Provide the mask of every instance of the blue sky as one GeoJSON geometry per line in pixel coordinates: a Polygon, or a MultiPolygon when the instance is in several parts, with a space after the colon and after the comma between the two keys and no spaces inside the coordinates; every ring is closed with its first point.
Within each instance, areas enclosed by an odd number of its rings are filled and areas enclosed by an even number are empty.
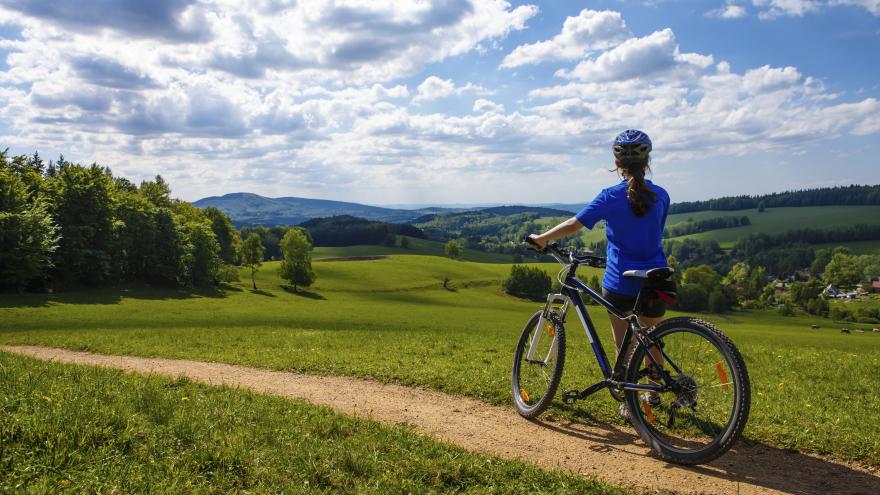
{"type": "Polygon", "coordinates": [[[263,0],[247,3],[228,0],[97,0],[85,4],[70,0],[0,0],[0,145],[15,153],[33,153],[110,166],[116,173],[138,181],[161,173],[184,200],[245,190],[269,196],[302,196],[379,204],[520,203],[583,202],[617,179],[609,169],[611,139],[624,128],[640,127],[654,138],[653,179],[668,189],[674,201],[842,184],[880,182],[880,0],[815,0],[527,2],[464,0],[375,2],[363,0],[263,0]]]}

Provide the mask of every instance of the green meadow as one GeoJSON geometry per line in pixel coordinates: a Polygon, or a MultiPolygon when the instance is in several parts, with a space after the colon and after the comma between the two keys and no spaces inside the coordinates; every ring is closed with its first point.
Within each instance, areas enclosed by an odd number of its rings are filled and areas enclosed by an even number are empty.
{"type": "Polygon", "coordinates": [[[556,493],[625,494],[630,492],[593,480],[548,471],[491,456],[476,454],[424,437],[403,426],[385,426],[372,421],[344,416],[324,407],[229,388],[198,385],[187,381],[127,374],[112,370],[50,363],[0,352],[0,492],[7,493],[252,493],[556,493]]]}
{"type": "MultiPolygon", "coordinates": [[[[407,248],[378,245],[362,245],[335,247],[315,247],[313,253],[313,258],[317,259],[326,258],[389,255],[395,254],[402,255],[415,254],[419,255],[444,256],[445,243],[430,240],[407,237],[409,244],[407,248]]],[[[512,255],[485,252],[471,249],[462,249],[461,260],[485,263],[511,263],[513,259],[512,255]]]]}
{"type": "MultiPolygon", "coordinates": [[[[210,360],[275,369],[357,376],[471,396],[494,404],[509,405],[509,378],[513,349],[523,324],[541,304],[503,295],[499,282],[509,273],[510,265],[466,262],[428,256],[397,255],[377,260],[315,262],[317,283],[305,293],[293,293],[277,275],[278,263],[266,263],[257,276],[258,291],[251,291],[249,277],[242,273],[242,281],[222,289],[197,292],[137,286],[80,291],[62,294],[0,295],[0,343],[45,345],[105,353],[210,360]]],[[[728,332],[744,354],[752,378],[753,408],[746,436],[753,441],[880,466],[880,422],[874,420],[880,404],[874,381],[880,363],[880,333],[842,335],[830,320],[805,317],[782,317],[771,311],[744,311],[721,315],[702,315],[728,332]]],[[[576,318],[569,318],[569,351],[562,388],[583,387],[600,379],[597,366],[576,318]]],[[[611,398],[601,394],[571,407],[558,403],[548,413],[592,422],[621,424],[611,398]]],[[[612,346],[605,313],[594,306],[589,308],[608,349],[612,346]]],[[[560,265],[537,264],[554,275],[560,265]]],[[[581,275],[588,277],[599,272],[586,268],[581,275]]],[[[864,325],[846,324],[851,328],[868,328],[864,325]]]]}
{"type": "MultiPolygon", "coordinates": [[[[880,220],[880,206],[819,206],[815,207],[792,207],[768,208],[761,214],[756,209],[729,211],[714,211],[710,210],[670,215],[667,220],[668,226],[691,220],[696,221],[728,216],[748,216],[752,225],[715,230],[673,238],[678,240],[687,238],[716,240],[724,249],[733,247],[738,238],[757,233],[777,234],[789,230],[803,228],[824,229],[861,224],[876,225],[880,220]]],[[[880,247],[880,241],[862,241],[850,243],[837,243],[833,245],[852,245],[854,252],[867,253],[877,252],[880,247]]],[[[605,234],[602,229],[584,230],[583,237],[588,244],[604,240],[605,234]]],[[[542,225],[548,225],[557,219],[542,219],[542,225]]]]}

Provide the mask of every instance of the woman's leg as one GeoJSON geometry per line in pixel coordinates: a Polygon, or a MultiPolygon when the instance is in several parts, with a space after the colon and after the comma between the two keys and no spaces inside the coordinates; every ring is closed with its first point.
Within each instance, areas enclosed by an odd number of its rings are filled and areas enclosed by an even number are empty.
{"type": "MultiPolygon", "coordinates": [[[[620,346],[628,325],[628,321],[620,319],[609,313],[609,317],[611,324],[615,341],[615,348],[618,354],[621,352],[620,346]]],[[[650,327],[655,325],[663,321],[664,317],[648,317],[642,316],[638,319],[643,326],[650,327]]],[[[658,364],[663,364],[663,357],[657,348],[651,348],[650,352],[658,364]]],[[[645,361],[646,365],[650,364],[650,361],[646,356],[645,361]]],[[[634,339],[630,345],[634,345],[634,339]]]]}

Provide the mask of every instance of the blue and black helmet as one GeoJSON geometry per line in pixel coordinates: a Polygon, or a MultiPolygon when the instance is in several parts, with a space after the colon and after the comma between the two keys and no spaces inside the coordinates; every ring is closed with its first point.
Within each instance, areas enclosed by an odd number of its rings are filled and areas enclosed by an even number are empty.
{"type": "Polygon", "coordinates": [[[648,155],[652,149],[652,142],[647,134],[639,130],[630,129],[622,132],[614,139],[613,150],[615,158],[625,160],[640,160],[647,159],[648,155]]]}

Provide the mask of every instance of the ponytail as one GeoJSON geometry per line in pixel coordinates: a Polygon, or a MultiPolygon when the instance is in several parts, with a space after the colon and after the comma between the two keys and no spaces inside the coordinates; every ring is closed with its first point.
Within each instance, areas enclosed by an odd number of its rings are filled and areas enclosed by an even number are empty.
{"type": "Polygon", "coordinates": [[[645,171],[650,169],[647,159],[638,161],[624,161],[616,160],[617,171],[628,181],[627,190],[627,197],[629,205],[632,210],[637,217],[642,217],[649,211],[656,199],[656,193],[649,188],[645,180],[645,171]]]}

